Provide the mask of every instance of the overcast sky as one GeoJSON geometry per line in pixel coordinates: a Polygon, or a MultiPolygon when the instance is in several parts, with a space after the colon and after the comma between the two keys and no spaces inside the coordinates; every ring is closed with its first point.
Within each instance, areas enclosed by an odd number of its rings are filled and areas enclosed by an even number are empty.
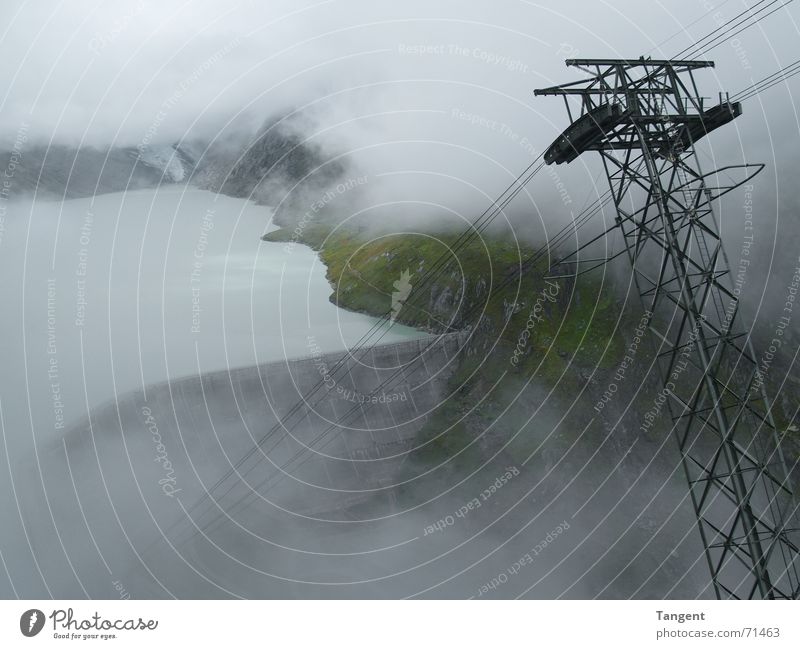
{"type": "MultiPolygon", "coordinates": [[[[303,117],[307,135],[337,155],[344,152],[372,177],[370,201],[381,203],[408,199],[465,215],[489,201],[552,142],[568,121],[558,98],[533,96],[533,89],[580,78],[581,72],[563,66],[569,57],[672,57],[745,10],[743,0],[674,0],[667,2],[575,0],[523,1],[407,0],[399,3],[368,0],[234,0],[222,3],[210,0],[133,0],[129,2],[7,0],[0,42],[4,64],[0,69],[0,147],[8,149],[23,132],[30,143],[111,146],[175,143],[187,139],[227,141],[231,128],[253,131],[271,117],[293,112],[303,117]]],[[[759,184],[767,201],[795,196],[794,181],[789,178],[800,157],[800,121],[793,98],[800,76],[747,101],[743,117],[705,140],[699,148],[706,167],[764,160],[770,168],[759,184]]],[[[698,75],[701,92],[714,100],[720,90],[735,92],[798,59],[800,3],[790,2],[752,28],[721,42],[708,56],[717,66],[698,75]]],[[[561,222],[591,197],[599,163],[595,156],[581,156],[576,162],[538,176],[530,186],[537,198],[534,212],[554,214],[561,222]],[[561,205],[561,182],[569,189],[570,206],[561,205]]],[[[532,202],[516,201],[512,208],[530,214],[532,202]]],[[[429,220],[423,205],[415,222],[429,220]]]]}
{"type": "MultiPolygon", "coordinates": [[[[28,125],[29,138],[40,141],[136,144],[143,140],[173,142],[188,133],[212,134],[229,119],[262,121],[267,114],[314,103],[329,125],[367,114],[400,110],[462,110],[525,128],[540,146],[565,124],[558,101],[532,98],[532,88],[575,78],[575,71],[564,69],[563,60],[569,56],[670,56],[743,10],[742,0],[677,0],[662,2],[577,0],[536,2],[521,1],[408,0],[398,3],[363,0],[291,1],[131,0],[125,3],[82,0],[5,0],[0,46],[4,65],[0,69],[0,137],[7,146],[22,125],[28,125]]],[[[739,36],[740,43],[726,41],[712,53],[719,67],[706,75],[704,91],[713,96],[718,88],[737,90],[797,58],[797,8],[792,4],[739,36]]],[[[792,113],[788,91],[776,88],[766,97],[776,110],[792,113]]],[[[360,129],[392,130],[392,120],[359,123],[360,129]]],[[[757,105],[748,120],[756,121],[761,110],[757,105]]],[[[429,121],[416,118],[416,128],[429,121]]]]}

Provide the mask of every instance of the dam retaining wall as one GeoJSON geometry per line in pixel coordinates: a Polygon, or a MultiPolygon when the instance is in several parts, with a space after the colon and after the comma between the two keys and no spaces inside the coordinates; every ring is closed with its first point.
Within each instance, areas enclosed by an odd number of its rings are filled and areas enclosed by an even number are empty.
{"type": "MultiPolygon", "coordinates": [[[[182,596],[191,596],[191,589],[209,585],[187,565],[208,563],[197,551],[197,543],[222,547],[251,542],[262,547],[261,535],[268,532],[271,544],[290,543],[300,535],[315,540],[316,530],[332,531],[331,522],[352,521],[359,507],[380,505],[380,516],[392,512],[397,474],[414,445],[416,434],[446,395],[464,333],[372,347],[359,353],[336,353],[176,379],[128,393],[94,410],[52,447],[39,453],[43,486],[47,493],[48,511],[41,509],[41,494],[22,494],[27,530],[42,569],[69,592],[76,592],[74,574],[105,573],[104,566],[130,566],[127,589],[140,595],[163,597],[180,582],[182,596]],[[180,575],[166,576],[177,564],[185,564],[180,575]]],[[[213,574],[220,550],[212,552],[216,558],[201,571],[213,574]]],[[[212,588],[214,596],[226,595],[212,588]]]]}

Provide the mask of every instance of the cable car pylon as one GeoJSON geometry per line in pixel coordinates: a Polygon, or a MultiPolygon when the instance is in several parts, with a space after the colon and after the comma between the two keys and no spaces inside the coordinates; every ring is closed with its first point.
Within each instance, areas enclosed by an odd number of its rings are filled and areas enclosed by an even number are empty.
{"type": "MultiPolygon", "coordinates": [[[[588,75],[585,79],[534,91],[536,95],[562,95],[570,123],[544,154],[547,164],[569,163],[588,150],[601,155],[616,211],[614,228],[620,232],[640,296],[653,315],[648,326],[657,341],[657,358],[663,389],[655,403],[670,414],[715,594],[720,599],[798,599],[800,595],[800,556],[796,505],[790,474],[781,450],[781,434],[776,427],[749,332],[739,313],[739,287],[734,285],[730,264],[723,249],[712,202],[751,180],[764,165],[731,165],[704,174],[694,151],[695,142],[741,115],[741,104],[722,96],[712,104],[699,94],[694,74],[715,64],[711,61],[641,59],[570,59],[565,62],[588,75]],[[741,175],[741,180],[720,183],[720,173],[741,175]]],[[[578,251],[559,261],[581,272],[578,251]]],[[[644,412],[643,429],[651,421],[644,412]]]]}

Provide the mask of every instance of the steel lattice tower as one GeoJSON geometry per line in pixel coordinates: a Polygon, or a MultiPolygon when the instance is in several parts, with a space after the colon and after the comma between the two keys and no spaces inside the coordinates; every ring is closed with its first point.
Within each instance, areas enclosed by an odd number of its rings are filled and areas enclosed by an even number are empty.
{"type": "MultiPolygon", "coordinates": [[[[749,333],[739,314],[739,287],[735,286],[721,240],[711,202],[753,178],[764,165],[734,165],[703,174],[694,151],[694,142],[740,115],[742,107],[721,97],[709,107],[694,83],[696,70],[713,66],[713,62],[690,60],[572,59],[565,63],[590,75],[582,80],[535,91],[535,95],[562,95],[571,124],[544,154],[547,164],[570,162],[587,150],[600,152],[616,211],[614,229],[620,230],[638,290],[652,316],[649,327],[658,342],[657,357],[664,388],[654,402],[657,416],[661,404],[671,418],[717,598],[798,598],[800,593],[797,509],[780,442],[749,333]],[[745,176],[742,181],[719,185],[717,173],[725,170],[745,176]]],[[[579,271],[577,251],[565,260],[579,271]]]]}

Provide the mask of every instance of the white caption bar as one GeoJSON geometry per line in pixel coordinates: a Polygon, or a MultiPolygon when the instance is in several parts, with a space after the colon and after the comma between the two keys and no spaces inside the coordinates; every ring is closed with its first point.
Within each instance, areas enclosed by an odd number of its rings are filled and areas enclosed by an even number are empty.
{"type": "Polygon", "coordinates": [[[554,646],[628,647],[709,646],[800,647],[797,630],[800,608],[796,602],[636,601],[615,602],[551,601],[193,601],[114,601],[82,602],[0,601],[0,647],[88,646],[143,647],[219,646],[311,647],[384,648],[424,646],[461,647],[496,647],[512,642],[521,647],[554,646]]]}

